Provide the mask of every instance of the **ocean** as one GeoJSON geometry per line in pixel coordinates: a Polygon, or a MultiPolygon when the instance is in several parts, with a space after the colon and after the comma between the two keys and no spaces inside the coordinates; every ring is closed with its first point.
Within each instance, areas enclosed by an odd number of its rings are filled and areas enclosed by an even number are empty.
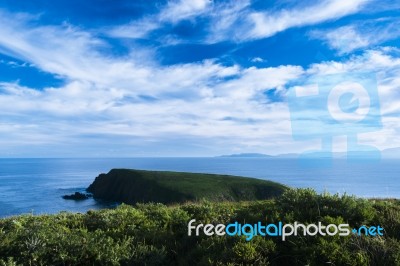
{"type": "Polygon", "coordinates": [[[398,160],[386,160],[376,163],[349,163],[343,159],[334,159],[332,165],[327,167],[305,167],[296,159],[270,158],[233,158],[217,157],[215,158],[148,158],[76,159],[0,159],[0,217],[29,213],[37,214],[56,213],[62,211],[85,212],[91,209],[98,209],[116,206],[115,203],[97,201],[93,199],[82,201],[63,200],[62,196],[77,191],[83,192],[100,173],[106,173],[113,168],[130,168],[148,170],[162,170],[225,174],[244,176],[266,179],[282,183],[292,187],[310,187],[320,192],[341,193],[353,194],[361,197],[400,198],[400,164],[398,160]]]}

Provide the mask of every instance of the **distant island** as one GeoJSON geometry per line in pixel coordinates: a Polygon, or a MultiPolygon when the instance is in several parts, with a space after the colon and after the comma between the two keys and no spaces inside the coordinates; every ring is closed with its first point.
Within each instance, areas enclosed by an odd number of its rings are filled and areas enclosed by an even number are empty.
{"type": "Polygon", "coordinates": [[[269,181],[252,178],[224,175],[192,173],[161,171],[151,171],[124,169],[112,169],[108,174],[100,174],[86,191],[92,193],[95,199],[107,200],[121,202],[130,204],[152,202],[156,202],[168,204],[173,203],[181,203],[189,201],[198,201],[204,199],[212,201],[230,201],[253,200],[262,200],[272,198],[281,195],[288,187],[281,184],[269,181]]]}
{"type": "Polygon", "coordinates": [[[257,153],[240,153],[238,154],[225,155],[217,156],[218,157],[241,157],[239,158],[248,157],[252,158],[255,157],[253,158],[266,157],[273,157],[273,156],[265,154],[257,153]]]}
{"type": "MultiPolygon", "coordinates": [[[[270,158],[291,159],[297,159],[301,157],[303,153],[291,153],[272,155],[260,153],[240,153],[236,154],[231,154],[215,156],[218,158],[270,158]]],[[[312,156],[313,159],[324,158],[330,157],[334,159],[347,159],[347,152],[343,151],[344,152],[333,152],[330,154],[326,152],[321,152],[316,151],[307,154],[312,156]]],[[[388,149],[384,149],[380,151],[378,149],[378,155],[383,159],[400,159],[400,148],[390,148],[388,149]]],[[[368,159],[372,155],[365,151],[349,151],[356,154],[356,156],[362,159],[368,159]]]]}

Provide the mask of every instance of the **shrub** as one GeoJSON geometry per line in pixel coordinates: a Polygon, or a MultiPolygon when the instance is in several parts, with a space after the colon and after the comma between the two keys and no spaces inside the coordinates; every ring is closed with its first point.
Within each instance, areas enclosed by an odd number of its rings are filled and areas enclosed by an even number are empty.
{"type": "Polygon", "coordinates": [[[309,189],[287,190],[281,197],[274,200],[217,203],[206,201],[169,206],[151,203],[132,206],[122,205],[114,209],[90,211],[85,214],[62,213],[55,215],[44,215],[40,216],[26,215],[0,219],[0,266],[23,265],[291,265],[400,265],[400,204],[394,200],[367,200],[344,195],[319,194],[309,189]],[[340,236],[303,236],[291,237],[284,241],[277,237],[266,237],[256,236],[250,241],[246,241],[245,236],[191,236],[187,236],[187,223],[191,218],[203,223],[255,223],[260,222],[277,223],[280,219],[284,222],[292,222],[334,224],[348,223],[352,226],[367,225],[381,225],[386,230],[383,237],[373,237],[352,235],[344,237],[340,236]]]}

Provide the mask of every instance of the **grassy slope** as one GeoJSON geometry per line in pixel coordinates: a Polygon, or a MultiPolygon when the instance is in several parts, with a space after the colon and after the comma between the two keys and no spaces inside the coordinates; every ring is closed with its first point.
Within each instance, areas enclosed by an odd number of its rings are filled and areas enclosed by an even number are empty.
{"type": "Polygon", "coordinates": [[[113,169],[107,174],[100,174],[88,189],[88,191],[93,193],[96,198],[119,201],[127,203],[148,202],[174,203],[204,199],[215,201],[220,200],[236,201],[241,200],[255,200],[266,199],[280,195],[288,188],[283,185],[273,182],[251,178],[223,175],[191,173],[160,171],[152,171],[121,169],[113,169]]]}

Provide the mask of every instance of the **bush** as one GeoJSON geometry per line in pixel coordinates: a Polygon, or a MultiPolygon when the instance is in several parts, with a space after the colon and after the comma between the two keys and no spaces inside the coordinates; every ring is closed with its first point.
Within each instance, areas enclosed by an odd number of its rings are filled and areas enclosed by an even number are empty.
{"type": "Polygon", "coordinates": [[[0,266],[23,265],[321,265],[325,264],[340,265],[400,265],[400,203],[395,200],[367,200],[344,195],[319,194],[309,189],[287,190],[281,197],[274,200],[217,203],[206,201],[169,206],[151,203],[132,206],[121,205],[115,209],[92,211],[82,214],[63,213],[43,216],[24,215],[0,220],[0,266]],[[344,237],[336,235],[323,237],[298,235],[283,241],[277,237],[267,237],[255,236],[250,242],[243,236],[228,237],[224,236],[187,236],[187,224],[190,219],[195,219],[200,223],[229,223],[237,221],[241,223],[254,223],[261,222],[276,223],[281,220],[286,223],[291,222],[336,224],[347,223],[351,226],[370,225],[380,225],[386,229],[383,237],[373,237],[352,235],[344,237]]]}

